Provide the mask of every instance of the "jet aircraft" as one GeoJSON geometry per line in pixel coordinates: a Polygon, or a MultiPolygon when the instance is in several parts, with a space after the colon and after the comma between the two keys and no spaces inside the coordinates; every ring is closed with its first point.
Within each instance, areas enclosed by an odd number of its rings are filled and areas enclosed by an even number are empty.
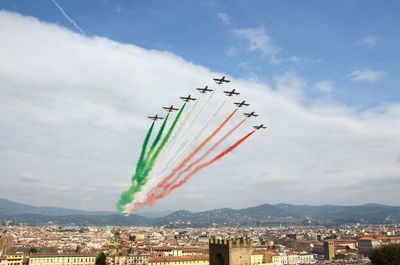
{"type": "Polygon", "coordinates": [[[233,103],[238,107],[247,106],[251,105],[245,102],[247,101],[243,100],[242,102],[237,102],[233,103]]]}
{"type": "Polygon", "coordinates": [[[230,97],[234,95],[238,95],[241,93],[237,92],[236,93],[236,89],[234,89],[230,91],[224,91],[225,94],[230,97]]]}
{"type": "Polygon", "coordinates": [[[224,75],[222,78],[214,78],[213,80],[218,84],[229,83],[230,81],[231,80],[227,80],[224,75]]]}
{"type": "Polygon", "coordinates": [[[194,98],[192,98],[190,94],[189,96],[185,97],[179,97],[185,102],[189,102],[190,100],[194,100],[193,101],[198,99],[194,98]]]}
{"type": "Polygon", "coordinates": [[[157,115],[157,114],[154,116],[148,116],[147,118],[151,119],[151,120],[155,121],[164,119],[164,118],[157,115]]]}
{"type": "Polygon", "coordinates": [[[245,113],[243,114],[247,117],[257,117],[258,115],[254,113],[256,112],[253,111],[249,113],[245,113]]]}
{"type": "Polygon", "coordinates": [[[172,105],[169,107],[161,107],[164,109],[168,112],[171,112],[179,110],[178,108],[174,108],[174,106],[172,105]]]}
{"type": "Polygon", "coordinates": [[[252,127],[255,128],[257,130],[261,129],[265,129],[268,127],[265,127],[262,123],[261,125],[255,126],[252,127]]]}
{"type": "Polygon", "coordinates": [[[203,87],[205,88],[196,88],[199,92],[200,90],[200,93],[212,92],[214,90],[212,89],[208,89],[208,86],[203,87]]]}

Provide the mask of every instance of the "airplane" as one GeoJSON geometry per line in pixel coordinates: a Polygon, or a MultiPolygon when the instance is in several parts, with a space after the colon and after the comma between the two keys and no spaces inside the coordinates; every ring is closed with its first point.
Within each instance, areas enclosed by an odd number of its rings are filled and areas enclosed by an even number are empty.
{"type": "Polygon", "coordinates": [[[164,118],[157,115],[157,114],[154,116],[148,116],[147,118],[151,119],[151,120],[155,121],[164,119],[164,118]]]}
{"type": "Polygon", "coordinates": [[[194,98],[192,98],[190,94],[189,96],[185,97],[179,97],[185,102],[189,102],[190,100],[194,100],[193,101],[198,99],[194,98]]]}
{"type": "Polygon", "coordinates": [[[253,110],[251,113],[245,113],[243,114],[247,117],[257,117],[258,115],[257,116],[253,110]]]}
{"type": "Polygon", "coordinates": [[[200,93],[212,92],[213,90],[212,89],[208,89],[208,86],[203,87],[205,88],[196,88],[199,92],[200,90],[200,93]]]}
{"type": "Polygon", "coordinates": [[[246,102],[244,99],[243,101],[239,103],[240,102],[235,102],[234,104],[239,107],[245,106],[249,106],[251,104],[246,103],[246,102]]]}
{"type": "Polygon", "coordinates": [[[257,130],[261,129],[265,129],[268,127],[265,127],[262,123],[261,125],[255,126],[252,127],[255,128],[257,130]]]}
{"type": "Polygon", "coordinates": [[[239,95],[241,93],[237,92],[236,93],[236,89],[234,89],[230,91],[224,91],[225,94],[230,97],[231,96],[235,95],[239,95]]]}
{"type": "Polygon", "coordinates": [[[212,80],[216,81],[217,84],[228,83],[231,81],[229,80],[227,80],[224,75],[222,78],[215,78],[212,80]]]}
{"type": "Polygon", "coordinates": [[[169,107],[161,107],[164,109],[168,112],[171,112],[179,110],[178,108],[174,108],[174,106],[172,105],[169,107]]]}

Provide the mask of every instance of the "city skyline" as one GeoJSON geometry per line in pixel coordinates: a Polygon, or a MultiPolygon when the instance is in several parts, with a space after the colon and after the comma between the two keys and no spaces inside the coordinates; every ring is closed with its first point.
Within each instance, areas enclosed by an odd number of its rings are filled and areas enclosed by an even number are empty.
{"type": "MultiPolygon", "coordinates": [[[[310,18],[295,26],[278,21],[277,15],[262,16],[262,10],[280,8],[280,4],[239,5],[206,1],[190,6],[180,2],[185,13],[193,12],[191,18],[182,14],[175,18],[160,13],[165,7],[172,16],[172,6],[105,1],[98,3],[87,1],[56,1],[64,10],[64,14],[50,1],[42,1],[36,7],[27,2],[2,1],[0,15],[0,68],[0,129],[2,134],[0,145],[0,197],[29,204],[88,210],[114,210],[119,195],[128,184],[140,151],[139,146],[149,123],[146,116],[162,112],[161,106],[179,105],[178,95],[195,94],[195,87],[216,87],[211,78],[227,75],[233,82],[221,88],[236,89],[242,93],[240,97],[253,105],[247,109],[261,114],[253,121],[266,124],[268,129],[249,140],[249,144],[235,151],[233,156],[201,173],[148,211],[176,210],[181,209],[196,211],[227,207],[240,208],[269,203],[358,205],[368,203],[399,205],[397,190],[400,186],[400,98],[396,61],[400,38],[394,32],[400,21],[392,11],[399,5],[394,1],[380,6],[377,1],[342,3],[326,13],[327,21],[320,14],[313,17],[321,24],[313,26],[310,18]],[[333,17],[342,9],[346,10],[343,20],[354,21],[348,28],[333,17]],[[180,23],[185,19],[202,21],[193,24],[194,33],[180,23]],[[364,12],[351,19],[348,12],[360,7],[364,12]],[[99,19],[89,14],[92,7],[98,10],[99,19]],[[313,45],[312,29],[320,36],[313,45]],[[370,13],[376,19],[376,23],[366,20],[370,13]],[[240,6],[245,10],[243,18],[239,20],[240,6]],[[159,14],[158,21],[150,21],[155,14],[159,14]],[[135,24],[140,17],[144,24],[135,24]],[[330,39],[324,34],[335,34],[330,39]]],[[[291,6],[300,12],[290,20],[303,18],[308,14],[302,5],[291,6]]],[[[314,12],[321,10],[322,6],[313,2],[314,12]]],[[[245,134],[252,124],[240,131],[245,134]]],[[[232,109],[226,106],[224,114],[232,109]]],[[[285,9],[283,16],[290,16],[285,9]]]]}

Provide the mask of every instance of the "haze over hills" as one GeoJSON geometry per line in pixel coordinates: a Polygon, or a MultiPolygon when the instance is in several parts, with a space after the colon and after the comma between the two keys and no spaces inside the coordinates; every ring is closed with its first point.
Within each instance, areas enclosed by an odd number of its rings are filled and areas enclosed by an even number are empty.
{"type": "Polygon", "coordinates": [[[357,223],[391,223],[400,221],[400,207],[377,204],[368,204],[356,206],[348,206],[326,205],[317,206],[303,205],[279,204],[273,205],[269,204],[265,204],[253,207],[238,209],[223,208],[199,212],[191,212],[183,210],[173,212],[164,216],[155,213],[151,213],[147,216],[137,215],[125,216],[111,212],[94,212],[53,207],[38,207],[25,204],[17,203],[4,199],[0,199],[0,220],[9,220],[20,222],[35,224],[51,222],[60,224],[91,225],[162,225],[185,226],[196,226],[227,225],[232,226],[288,224],[299,225],[305,225],[357,223]]]}

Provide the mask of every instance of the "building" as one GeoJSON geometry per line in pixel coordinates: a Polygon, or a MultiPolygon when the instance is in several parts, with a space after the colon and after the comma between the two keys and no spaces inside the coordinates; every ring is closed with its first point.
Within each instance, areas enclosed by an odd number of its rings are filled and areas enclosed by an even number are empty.
{"type": "Polygon", "coordinates": [[[253,242],[249,239],[242,238],[238,239],[232,239],[228,240],[224,239],[209,239],[209,261],[210,265],[251,265],[251,257],[253,250],[253,242]]]}
{"type": "Polygon", "coordinates": [[[160,257],[162,256],[156,257],[150,257],[148,261],[148,265],[209,265],[209,259],[208,255],[192,255],[190,256],[168,256],[160,257]]]}
{"type": "Polygon", "coordinates": [[[379,237],[375,237],[377,238],[369,237],[362,237],[358,239],[357,244],[359,253],[364,255],[368,255],[370,251],[374,248],[379,247],[379,246],[393,243],[400,243],[400,237],[392,237],[383,236],[379,237]]]}
{"type": "Polygon", "coordinates": [[[29,261],[29,265],[95,265],[96,261],[96,254],[88,253],[64,253],[60,254],[31,254],[29,261]]]}
{"type": "Polygon", "coordinates": [[[132,253],[128,254],[127,264],[130,265],[147,265],[149,261],[149,256],[146,254],[138,252],[139,253],[132,253]]]}
{"type": "Polygon", "coordinates": [[[5,261],[5,265],[23,265],[27,263],[28,262],[24,262],[24,254],[21,252],[16,252],[15,254],[7,255],[5,261]]]}
{"type": "Polygon", "coordinates": [[[165,246],[161,246],[159,247],[154,247],[152,248],[152,252],[157,256],[182,256],[182,249],[180,248],[165,246]]]}
{"type": "Polygon", "coordinates": [[[332,261],[335,257],[335,244],[333,240],[327,240],[325,241],[324,242],[324,251],[325,259],[329,261],[332,261]]]}
{"type": "Polygon", "coordinates": [[[363,238],[359,238],[357,242],[358,246],[358,250],[360,254],[366,255],[370,254],[369,253],[372,249],[380,246],[380,244],[379,240],[371,237],[361,237],[363,238]]]}

